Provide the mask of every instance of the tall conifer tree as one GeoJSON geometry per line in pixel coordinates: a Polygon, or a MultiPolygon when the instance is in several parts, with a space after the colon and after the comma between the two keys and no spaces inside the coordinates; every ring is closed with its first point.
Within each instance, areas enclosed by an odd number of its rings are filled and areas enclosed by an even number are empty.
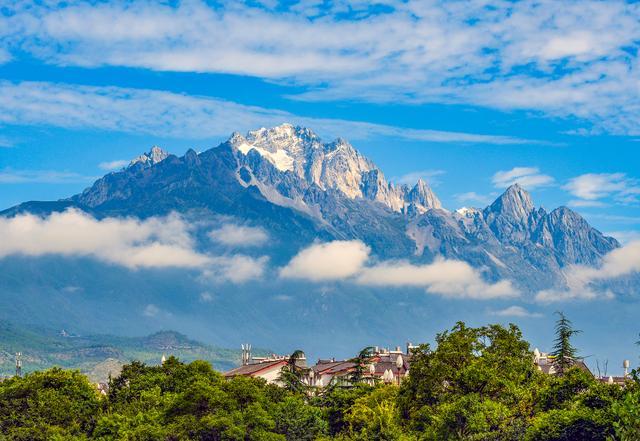
{"type": "Polygon", "coordinates": [[[570,341],[573,335],[581,332],[582,331],[573,329],[572,322],[561,312],[557,311],[558,319],[555,326],[555,331],[556,337],[554,341],[554,349],[551,354],[554,358],[554,366],[557,373],[561,375],[576,362],[577,355],[577,351],[570,341]]]}

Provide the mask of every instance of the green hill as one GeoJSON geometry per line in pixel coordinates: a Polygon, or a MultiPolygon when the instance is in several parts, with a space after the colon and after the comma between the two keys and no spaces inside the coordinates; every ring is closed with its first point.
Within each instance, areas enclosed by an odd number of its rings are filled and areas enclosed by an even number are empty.
{"type": "Polygon", "coordinates": [[[85,373],[94,381],[105,381],[109,375],[117,375],[122,365],[133,360],[138,360],[152,365],[160,363],[162,355],[173,355],[184,361],[190,361],[198,359],[210,361],[215,369],[225,371],[239,364],[241,356],[240,351],[215,347],[190,339],[186,336],[174,331],[162,331],[143,337],[126,337],[107,335],[75,335],[62,331],[18,325],[5,321],[0,321],[0,377],[12,376],[15,372],[15,352],[22,352],[23,373],[45,369],[54,366],[77,369],[85,373]]]}

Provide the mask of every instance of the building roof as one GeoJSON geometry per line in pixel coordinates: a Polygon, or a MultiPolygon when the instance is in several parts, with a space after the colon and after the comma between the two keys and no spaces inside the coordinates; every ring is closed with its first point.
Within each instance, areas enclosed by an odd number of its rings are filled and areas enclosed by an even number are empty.
{"type": "Polygon", "coordinates": [[[348,361],[319,361],[316,365],[311,368],[315,374],[322,375],[328,374],[332,375],[349,372],[355,368],[355,363],[348,361]]]}
{"type": "MultiPolygon", "coordinates": [[[[556,369],[554,365],[554,357],[548,354],[544,353],[540,353],[540,355],[536,358],[535,363],[539,370],[546,374],[556,374],[556,369]]],[[[577,367],[582,370],[592,375],[593,374],[586,364],[583,359],[578,359],[573,361],[572,367],[577,367]]]]}
{"type": "MultiPolygon", "coordinates": [[[[382,376],[386,370],[390,370],[396,374],[398,370],[396,364],[397,357],[401,354],[403,361],[403,365],[401,369],[401,373],[405,373],[409,369],[411,356],[403,353],[384,353],[377,354],[371,358],[370,363],[374,365],[375,371],[373,375],[378,376],[382,376]]],[[[316,375],[336,375],[345,374],[353,370],[357,366],[353,362],[346,360],[341,361],[331,360],[318,360],[317,364],[311,368],[316,375]]],[[[364,374],[370,374],[367,370],[364,374]]]]}
{"type": "Polygon", "coordinates": [[[279,368],[287,364],[287,360],[281,359],[283,360],[273,360],[257,363],[240,366],[229,371],[223,374],[225,377],[244,376],[256,376],[270,370],[279,368]]]}

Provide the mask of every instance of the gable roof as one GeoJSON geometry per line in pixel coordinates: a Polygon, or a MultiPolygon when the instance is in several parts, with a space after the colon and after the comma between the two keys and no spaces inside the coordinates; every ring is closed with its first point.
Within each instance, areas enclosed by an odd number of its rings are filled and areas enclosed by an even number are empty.
{"type": "Polygon", "coordinates": [[[281,359],[283,360],[274,360],[240,366],[229,371],[223,374],[225,377],[244,376],[256,376],[264,373],[271,370],[279,368],[287,364],[287,360],[281,359]]]}

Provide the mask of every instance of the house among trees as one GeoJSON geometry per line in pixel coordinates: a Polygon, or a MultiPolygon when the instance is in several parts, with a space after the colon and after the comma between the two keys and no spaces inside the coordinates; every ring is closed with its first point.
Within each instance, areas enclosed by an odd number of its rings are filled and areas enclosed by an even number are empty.
{"type": "MultiPolygon", "coordinates": [[[[538,370],[551,375],[558,374],[557,361],[556,363],[557,357],[553,355],[548,353],[540,352],[538,348],[534,348],[534,362],[538,370]]],[[[594,376],[594,375],[586,364],[582,359],[577,358],[572,361],[571,365],[575,366],[584,371],[594,376]]]]}
{"type": "MultiPolygon", "coordinates": [[[[398,384],[409,374],[412,347],[410,343],[404,353],[399,346],[394,350],[376,347],[365,348],[357,357],[347,360],[325,359],[319,359],[315,365],[307,368],[304,354],[293,361],[303,374],[301,379],[306,385],[314,387],[325,387],[331,384],[348,386],[356,382],[364,382],[370,384],[380,382],[398,384]]],[[[225,378],[232,378],[236,376],[245,376],[263,378],[267,383],[281,385],[282,372],[291,363],[290,356],[273,355],[269,357],[259,358],[250,356],[250,345],[243,345],[242,365],[225,373],[225,378]]]]}

